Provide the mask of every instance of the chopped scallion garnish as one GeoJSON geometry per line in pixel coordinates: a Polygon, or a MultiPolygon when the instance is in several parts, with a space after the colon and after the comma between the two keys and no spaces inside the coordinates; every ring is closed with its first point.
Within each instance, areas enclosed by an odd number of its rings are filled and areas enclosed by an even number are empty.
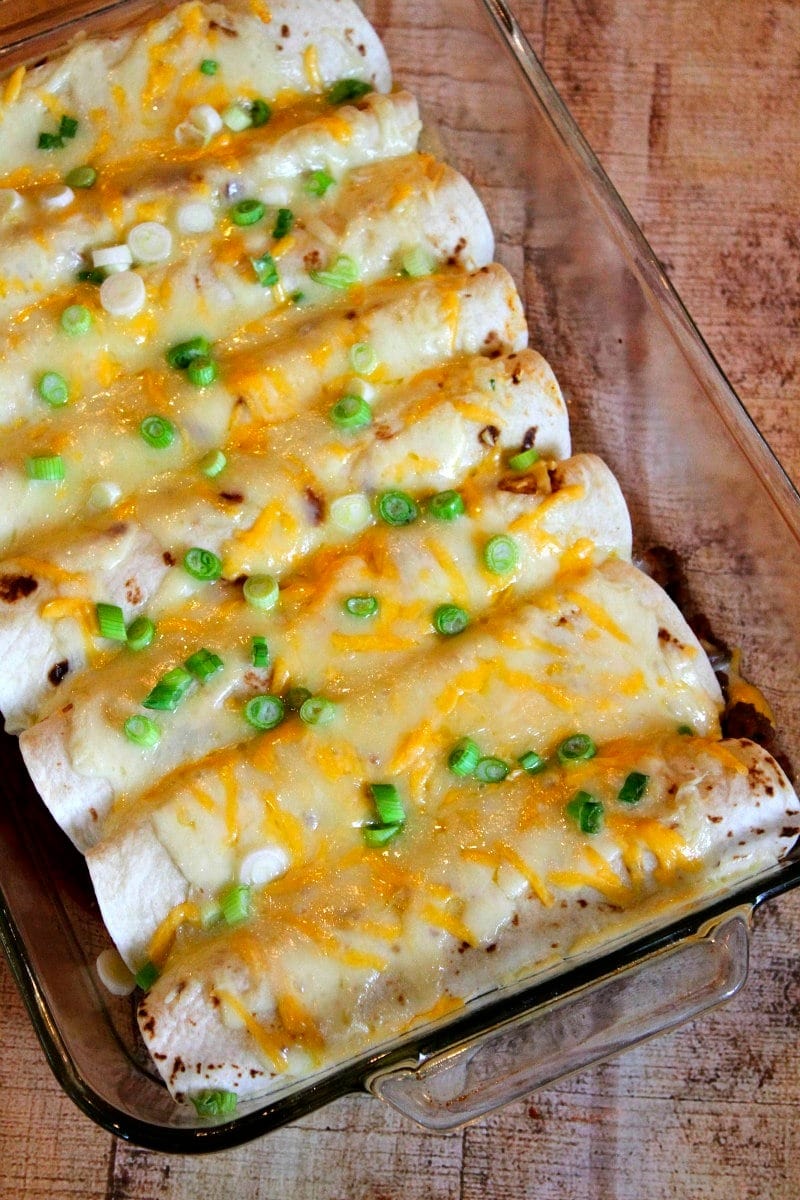
{"type": "Polygon", "coordinates": [[[267,693],[255,695],[248,700],[244,708],[244,716],[248,723],[253,727],[259,730],[269,730],[280,724],[285,716],[285,703],[279,696],[267,693]]]}
{"type": "Polygon", "coordinates": [[[465,513],[465,506],[462,496],[456,490],[449,490],[433,495],[428,503],[428,508],[432,516],[439,520],[450,521],[465,513]]]}
{"type": "Polygon", "coordinates": [[[274,286],[279,283],[279,277],[276,265],[272,256],[268,252],[257,258],[250,259],[258,281],[263,287],[274,286]]]}
{"type": "Polygon", "coordinates": [[[329,418],[336,427],[345,430],[355,430],[364,428],[370,425],[372,421],[372,411],[369,403],[360,396],[349,394],[340,398],[329,410],[329,418]]]}
{"type": "MultiPolygon", "coordinates": [[[[92,317],[88,308],[80,303],[66,307],[61,315],[60,322],[62,328],[70,337],[81,336],[87,333],[92,325],[92,317]]],[[[47,375],[56,375],[53,371],[47,375]]]]}
{"type": "Polygon", "coordinates": [[[184,667],[203,685],[223,668],[223,661],[217,654],[206,649],[202,648],[185,660],[184,667]]]}
{"type": "Polygon", "coordinates": [[[299,711],[305,701],[310,698],[312,694],[309,689],[301,685],[295,685],[286,690],[285,696],[285,701],[286,707],[293,711],[299,711]]]}
{"type": "Polygon", "coordinates": [[[358,265],[350,256],[340,255],[329,269],[314,269],[309,272],[310,278],[321,285],[334,289],[343,290],[359,281],[360,276],[358,265]]]}
{"type": "Polygon", "coordinates": [[[456,636],[465,630],[470,622],[469,614],[460,606],[453,604],[441,604],[434,610],[432,621],[433,625],[437,632],[445,636],[456,636]]]}
{"type": "Polygon", "coordinates": [[[174,712],[191,689],[194,683],[194,677],[181,665],[166,672],[151,690],[141,704],[145,707],[153,710],[174,712]]]}
{"type": "Polygon", "coordinates": [[[546,766],[546,760],[535,751],[530,750],[519,756],[518,761],[521,767],[530,774],[536,774],[543,770],[546,766]]]}
{"type": "Polygon", "coordinates": [[[362,832],[364,840],[367,846],[375,848],[384,846],[398,835],[402,829],[402,825],[398,823],[392,824],[387,824],[369,823],[362,826],[362,832]]]}
{"type": "Polygon", "coordinates": [[[303,702],[299,709],[299,715],[302,721],[309,725],[327,725],[334,719],[336,712],[336,705],[326,697],[312,695],[303,702]]]}
{"type": "Polygon", "coordinates": [[[37,146],[39,149],[48,150],[63,148],[64,144],[63,138],[57,134],[46,132],[41,132],[38,137],[37,146]]]}
{"type": "Polygon", "coordinates": [[[400,526],[412,523],[419,517],[419,507],[413,498],[405,492],[392,490],[379,493],[377,505],[378,513],[382,520],[391,526],[400,526]]]}
{"type": "Polygon", "coordinates": [[[591,834],[599,832],[603,825],[604,811],[602,803],[595,800],[588,792],[578,790],[566,806],[566,814],[575,822],[582,833],[591,834]]]}
{"type": "Polygon", "coordinates": [[[349,614],[361,618],[368,618],[377,615],[379,608],[379,603],[377,599],[374,595],[354,595],[346,598],[343,603],[343,608],[349,614]]]}
{"type": "Polygon", "coordinates": [[[201,459],[199,463],[200,469],[203,474],[209,478],[213,478],[220,474],[227,464],[227,460],[226,456],[222,450],[217,448],[208,451],[201,459]]]}
{"type": "Polygon", "coordinates": [[[222,573],[222,563],[218,556],[211,551],[200,547],[193,547],[184,554],[183,564],[186,571],[194,578],[202,582],[214,581],[220,578],[222,573]]]}
{"type": "Polygon", "coordinates": [[[42,400],[52,407],[62,407],[68,403],[70,396],[69,384],[62,375],[54,371],[46,371],[37,381],[37,391],[42,400]]]}
{"type": "Polygon", "coordinates": [[[190,1096],[199,1117],[210,1117],[231,1115],[235,1112],[237,1105],[237,1097],[234,1092],[222,1090],[206,1090],[190,1096]]]}
{"type": "Polygon", "coordinates": [[[295,218],[292,210],[282,207],[278,210],[272,232],[272,238],[278,240],[288,235],[293,227],[295,218]]]}
{"type": "Polygon", "coordinates": [[[264,636],[256,635],[252,637],[251,652],[251,662],[254,667],[260,669],[266,669],[269,664],[269,652],[267,640],[264,636]]]}
{"type": "Polygon", "coordinates": [[[210,355],[212,346],[208,339],[200,334],[188,340],[174,345],[166,353],[167,362],[173,368],[179,370],[186,370],[191,362],[200,357],[206,357],[210,355]]]}
{"type": "Polygon", "coordinates": [[[249,226],[258,222],[265,216],[265,206],[260,200],[253,198],[246,198],[234,205],[230,212],[231,220],[238,226],[249,226]]]}
{"type": "Polygon", "coordinates": [[[257,98],[251,102],[249,111],[250,113],[251,123],[253,127],[259,127],[264,125],[270,120],[272,113],[270,106],[262,98],[257,98]]]}
{"type": "Polygon", "coordinates": [[[483,553],[483,557],[486,568],[493,574],[507,574],[515,569],[519,561],[519,548],[517,542],[508,535],[502,534],[493,537],[486,543],[483,553]]]}
{"type": "Polygon", "coordinates": [[[557,748],[557,757],[562,764],[589,760],[596,755],[597,751],[596,743],[587,735],[582,733],[575,733],[562,741],[557,748]]]}
{"type": "Polygon", "coordinates": [[[480,782],[487,783],[494,783],[501,782],[507,777],[510,767],[505,761],[493,756],[486,756],[481,758],[475,767],[473,773],[474,777],[480,782]]]}
{"type": "Polygon", "coordinates": [[[332,176],[324,170],[320,169],[311,172],[305,182],[304,189],[307,194],[319,197],[323,197],[328,190],[335,182],[332,176]]]}
{"type": "Polygon", "coordinates": [[[96,617],[100,637],[123,642],[127,641],[127,635],[123,611],[120,606],[104,602],[97,602],[96,607],[96,617]]]}
{"type": "Polygon", "coordinates": [[[635,771],[628,774],[623,784],[618,793],[617,799],[621,802],[626,804],[633,805],[637,804],[641,799],[645,792],[649,781],[649,776],[640,772],[635,771]]]}
{"type": "Polygon", "coordinates": [[[344,78],[333,84],[326,93],[326,98],[330,104],[337,105],[361,98],[373,90],[372,84],[356,78],[344,78]]]}
{"type": "Polygon", "coordinates": [[[199,65],[199,69],[201,73],[207,76],[211,76],[216,75],[219,69],[219,64],[217,60],[208,58],[202,60],[199,65]]]}
{"type": "Polygon", "coordinates": [[[106,270],[102,268],[86,268],[79,270],[76,274],[77,281],[82,282],[87,282],[97,286],[101,286],[107,277],[106,270]]]}
{"type": "Polygon", "coordinates": [[[77,119],[63,114],[60,120],[58,133],[63,138],[70,139],[74,138],[77,132],[79,123],[77,119]]]}
{"type": "Polygon", "coordinates": [[[75,167],[66,174],[64,182],[69,186],[73,188],[84,189],[88,189],[94,186],[98,176],[96,169],[88,165],[81,165],[75,167]]]}
{"type": "Polygon", "coordinates": [[[30,480],[45,482],[59,482],[65,479],[65,469],[63,460],[60,455],[44,455],[29,457],[26,461],[26,474],[30,480]]]}
{"type": "Polygon", "coordinates": [[[404,253],[401,260],[402,269],[405,274],[413,278],[428,276],[436,270],[437,261],[431,251],[424,246],[418,245],[411,248],[404,253]]]}
{"type": "Polygon", "coordinates": [[[678,726],[676,731],[679,735],[686,736],[695,736],[695,732],[692,726],[687,724],[683,724],[678,726]]]}
{"type": "Polygon", "coordinates": [[[161,734],[159,727],[151,718],[138,714],[128,717],[123,726],[124,735],[134,744],[145,748],[151,748],[158,744],[161,734]]]}
{"type": "Polygon", "coordinates": [[[377,355],[373,348],[368,343],[360,342],[351,346],[348,356],[351,367],[358,375],[370,375],[375,369],[378,363],[377,355]]]}
{"type": "Polygon", "coordinates": [[[195,387],[206,387],[213,383],[218,377],[218,368],[213,359],[205,356],[198,356],[191,361],[186,369],[188,379],[195,387]]]}
{"type": "Polygon", "coordinates": [[[164,449],[171,445],[175,438],[176,432],[174,425],[166,418],[154,414],[143,419],[139,428],[140,435],[147,444],[153,448],[164,449]]]}
{"type": "Polygon", "coordinates": [[[369,789],[380,823],[384,825],[395,824],[400,825],[405,821],[406,815],[404,807],[396,786],[390,783],[374,783],[369,785],[369,789]]]}
{"type": "Polygon", "coordinates": [[[244,884],[239,884],[229,887],[219,898],[220,909],[223,918],[228,925],[236,925],[248,919],[251,909],[251,888],[244,884]]]}
{"type": "Polygon", "coordinates": [[[151,960],[147,960],[139,969],[135,974],[136,985],[144,991],[148,991],[157,980],[160,973],[157,967],[151,960]]]}
{"type": "Polygon", "coordinates": [[[127,629],[127,644],[130,649],[137,652],[145,649],[151,645],[154,639],[156,630],[154,622],[146,616],[140,615],[133,620],[127,629]]]}
{"type": "Polygon", "coordinates": [[[275,607],[279,598],[279,584],[273,576],[266,574],[258,574],[247,577],[243,585],[243,594],[245,599],[250,606],[258,610],[267,611],[275,607]]]}
{"type": "Polygon", "coordinates": [[[463,737],[455,744],[448,757],[448,767],[451,772],[459,776],[464,777],[471,775],[477,766],[481,758],[480,748],[470,737],[463,737]]]}
{"type": "Polygon", "coordinates": [[[510,457],[508,461],[508,466],[513,470],[521,472],[525,471],[539,460],[540,456],[538,452],[535,448],[530,448],[510,457]]]}

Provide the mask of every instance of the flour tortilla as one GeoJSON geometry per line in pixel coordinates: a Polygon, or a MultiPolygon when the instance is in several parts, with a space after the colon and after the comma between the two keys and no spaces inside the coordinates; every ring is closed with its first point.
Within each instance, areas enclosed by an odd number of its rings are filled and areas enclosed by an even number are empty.
{"type": "MultiPolygon", "coordinates": [[[[467,998],[496,986],[502,978],[545,969],[630,931],[633,925],[657,914],[659,920],[685,909],[696,871],[683,874],[675,890],[656,883],[659,864],[652,858],[645,863],[641,897],[630,911],[611,908],[606,894],[587,885],[550,884],[552,904],[544,906],[524,883],[510,897],[485,870],[481,907],[490,909],[492,892],[503,898],[489,921],[487,936],[469,948],[422,916],[405,922],[409,939],[381,970],[336,962],[331,972],[331,949],[296,931],[262,925],[263,946],[222,936],[167,970],[139,1004],[140,1031],[170,1091],[179,1101],[210,1088],[228,1089],[242,1098],[258,1096],[357,1052],[367,1029],[373,1045],[400,1033],[443,998],[467,998]],[[277,1006],[287,994],[301,1000],[305,1026],[288,1031],[277,1006]],[[286,1070],[275,1069],[282,1056],[286,1070]],[[495,954],[484,953],[490,942],[495,954]]],[[[683,751],[652,766],[675,787],[677,798],[666,823],[698,847],[702,863],[702,893],[712,895],[733,878],[770,867],[788,850],[800,827],[797,799],[781,770],[765,750],[748,741],[725,741],[718,748],[728,761],[710,757],[705,746],[688,739],[683,751]]],[[[424,892],[428,869],[435,882],[443,876],[434,860],[416,864],[424,892]]],[[[357,933],[344,943],[374,954],[374,939],[357,933]]],[[[375,896],[363,918],[367,924],[385,916],[383,903],[375,896]]],[[[616,877],[627,877],[618,855],[600,852],[616,877]]],[[[313,921],[314,890],[300,886],[307,920],[313,921]]],[[[566,870],[574,865],[575,852],[562,852],[566,870]]]]}

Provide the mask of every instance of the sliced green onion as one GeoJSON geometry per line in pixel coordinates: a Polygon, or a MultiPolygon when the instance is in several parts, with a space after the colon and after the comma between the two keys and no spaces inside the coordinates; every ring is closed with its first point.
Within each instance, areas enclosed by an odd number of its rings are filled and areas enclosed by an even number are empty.
{"type": "Polygon", "coordinates": [[[37,145],[38,149],[51,150],[63,148],[64,144],[64,140],[59,134],[55,134],[48,132],[41,132],[38,137],[37,145]]]}
{"type": "Polygon", "coordinates": [[[194,653],[185,661],[184,666],[201,684],[205,683],[222,669],[224,665],[222,660],[217,654],[203,648],[194,653]]]}
{"type": "Polygon", "coordinates": [[[200,459],[199,466],[202,473],[209,478],[213,478],[220,474],[227,464],[226,454],[219,448],[210,450],[200,459]]]}
{"type": "Polygon", "coordinates": [[[578,790],[566,806],[566,814],[575,822],[582,833],[591,834],[599,832],[603,825],[604,811],[602,803],[595,800],[588,792],[578,790]]]}
{"type": "Polygon", "coordinates": [[[86,268],[79,270],[76,274],[76,279],[80,282],[87,282],[99,286],[106,280],[107,274],[104,268],[86,268]]]}
{"type": "Polygon", "coordinates": [[[160,973],[157,967],[151,960],[147,960],[139,969],[135,974],[136,985],[144,991],[148,991],[158,979],[160,973]]]}
{"type": "Polygon", "coordinates": [[[531,466],[535,464],[540,458],[539,452],[534,448],[529,449],[516,454],[510,457],[508,461],[508,466],[513,470],[522,472],[527,470],[531,466]]]}
{"type": "Polygon", "coordinates": [[[485,783],[493,783],[502,782],[507,776],[510,769],[508,764],[499,758],[491,756],[486,756],[481,758],[474,769],[473,774],[478,781],[485,783]]]}
{"type": "Polygon", "coordinates": [[[260,730],[269,730],[280,724],[285,716],[285,703],[279,696],[267,693],[253,696],[246,703],[244,709],[244,716],[248,723],[253,727],[260,730]]]}
{"type": "Polygon", "coordinates": [[[404,807],[396,786],[389,783],[374,783],[369,785],[369,790],[381,825],[401,825],[407,819],[404,807]]]}
{"type": "Polygon", "coordinates": [[[254,667],[260,669],[266,669],[269,664],[269,652],[267,640],[264,636],[258,635],[252,637],[251,652],[251,662],[254,667]]]}
{"type": "Polygon", "coordinates": [[[127,641],[127,636],[123,611],[120,606],[99,601],[96,605],[96,616],[99,632],[101,637],[117,641],[127,641]]]}
{"type": "Polygon", "coordinates": [[[290,294],[289,299],[295,305],[300,306],[305,300],[305,293],[301,290],[296,290],[290,294]]]}
{"type": "Polygon", "coordinates": [[[379,603],[377,599],[374,595],[354,595],[346,598],[343,602],[343,607],[346,612],[351,615],[360,618],[367,618],[376,616],[379,610],[379,603]]]}
{"type": "Polygon", "coordinates": [[[480,748],[470,737],[464,737],[455,744],[448,757],[448,768],[453,774],[463,777],[471,775],[477,766],[481,758],[480,748]]]}
{"type": "Polygon", "coordinates": [[[465,506],[462,496],[456,490],[447,490],[431,497],[428,506],[431,515],[438,520],[451,521],[464,514],[465,506]]]}
{"type": "Polygon", "coordinates": [[[255,272],[258,281],[263,287],[274,286],[279,283],[279,276],[275,262],[272,256],[268,253],[264,253],[261,257],[251,259],[251,263],[255,272]]]}
{"type": "Polygon", "coordinates": [[[361,342],[351,346],[348,356],[351,367],[358,375],[368,375],[372,373],[378,364],[377,354],[368,343],[361,342]]]}
{"type": "Polygon", "coordinates": [[[58,132],[60,137],[70,139],[74,138],[77,132],[79,123],[77,119],[66,115],[61,116],[58,132]]]}
{"type": "Polygon", "coordinates": [[[367,427],[372,421],[372,411],[368,402],[361,397],[356,395],[349,394],[340,398],[329,410],[329,418],[336,427],[345,430],[355,430],[367,427]]]}
{"type": "Polygon", "coordinates": [[[333,720],[336,714],[336,705],[330,700],[324,697],[312,695],[303,702],[299,709],[299,715],[302,721],[309,725],[327,725],[333,720]]]}
{"type": "Polygon", "coordinates": [[[244,884],[236,884],[227,889],[219,898],[219,903],[223,919],[229,925],[236,925],[248,919],[251,909],[251,888],[244,884]]]}
{"type": "Polygon", "coordinates": [[[358,265],[350,256],[340,255],[329,269],[314,269],[309,272],[310,278],[320,284],[330,288],[344,290],[359,280],[360,275],[358,265]]]}
{"type": "Polygon", "coordinates": [[[66,174],[64,182],[69,186],[73,188],[84,189],[88,189],[94,186],[98,176],[96,169],[88,165],[81,165],[72,169],[66,174]]]}
{"type": "Polygon", "coordinates": [[[39,379],[37,383],[37,391],[40,397],[52,407],[61,407],[67,404],[69,400],[69,385],[66,379],[56,371],[47,371],[39,379]]]}
{"type": "Polygon", "coordinates": [[[229,1116],[235,1112],[237,1105],[237,1095],[233,1092],[220,1089],[216,1090],[206,1090],[190,1096],[199,1117],[229,1116]]]}
{"type": "Polygon", "coordinates": [[[221,117],[223,124],[230,130],[235,133],[241,132],[252,126],[252,119],[250,113],[240,103],[233,103],[222,112],[221,117]]]}
{"type": "Polygon", "coordinates": [[[171,445],[175,438],[176,432],[174,425],[166,418],[153,414],[143,419],[139,428],[140,435],[149,446],[158,449],[164,449],[171,445]]]}
{"type": "Polygon", "coordinates": [[[160,728],[151,718],[138,714],[128,717],[123,726],[124,735],[133,743],[144,748],[151,748],[157,745],[161,736],[160,728]]]}
{"type": "Polygon", "coordinates": [[[286,707],[293,711],[299,711],[305,701],[311,698],[312,694],[308,688],[300,685],[294,685],[285,692],[285,701],[286,707]]]}
{"type": "Polygon", "coordinates": [[[64,462],[60,455],[51,455],[47,456],[37,456],[29,457],[26,461],[26,473],[29,479],[44,482],[56,482],[64,480],[65,476],[64,462]]]}
{"type": "Polygon", "coordinates": [[[218,556],[211,551],[200,547],[193,547],[184,554],[183,565],[188,574],[197,580],[205,582],[214,581],[220,578],[222,573],[222,563],[218,556]]]}
{"type": "Polygon", "coordinates": [[[432,252],[420,244],[411,248],[404,253],[401,260],[402,269],[405,274],[413,278],[428,276],[436,270],[437,261],[432,252]]]}
{"type": "Polygon", "coordinates": [[[219,69],[219,64],[217,60],[208,58],[202,60],[199,65],[200,72],[207,76],[211,76],[216,75],[219,69]]]}
{"type": "Polygon", "coordinates": [[[557,757],[562,764],[589,760],[597,754],[597,746],[588,735],[581,733],[575,733],[562,741],[557,749],[557,757]]]}
{"type": "Polygon", "coordinates": [[[456,636],[466,629],[470,621],[468,613],[462,608],[454,604],[442,604],[434,610],[432,621],[435,630],[445,636],[456,636]]]}
{"type": "Polygon", "coordinates": [[[293,227],[295,218],[292,210],[283,207],[278,209],[274,225],[272,231],[272,237],[277,240],[287,236],[293,227]]]}
{"type": "Polygon", "coordinates": [[[211,928],[221,920],[222,914],[220,906],[218,902],[214,900],[208,900],[200,905],[200,925],[202,929],[206,930],[211,928]]]}
{"type": "Polygon", "coordinates": [[[403,826],[398,823],[385,825],[387,824],[369,823],[361,827],[364,840],[367,846],[374,848],[384,846],[398,835],[403,826]]]}
{"type": "Polygon", "coordinates": [[[623,803],[633,805],[637,804],[641,799],[647,787],[649,780],[649,776],[643,773],[634,771],[629,773],[618,793],[617,799],[623,803]]]}
{"type": "Polygon", "coordinates": [[[683,724],[678,726],[676,731],[679,735],[686,736],[695,736],[695,732],[692,726],[687,724],[683,724]]]}
{"type": "Polygon", "coordinates": [[[352,493],[347,495],[339,497],[330,503],[329,510],[330,518],[337,527],[348,533],[358,533],[372,523],[373,515],[369,499],[364,493],[352,493]]]}
{"type": "Polygon", "coordinates": [[[165,673],[142,702],[143,706],[153,710],[174,712],[193,686],[194,678],[184,667],[178,666],[165,673]]]}
{"type": "Polygon", "coordinates": [[[213,359],[205,356],[199,356],[191,361],[187,368],[187,375],[190,382],[196,387],[206,387],[213,383],[218,377],[218,368],[213,359]]]}
{"type": "Polygon", "coordinates": [[[256,198],[246,198],[234,205],[230,212],[231,220],[238,226],[249,226],[261,220],[265,214],[265,205],[256,198]]]}
{"type": "Polygon", "coordinates": [[[251,102],[249,109],[252,127],[259,127],[264,125],[270,120],[272,113],[270,106],[262,98],[257,98],[251,102]]]}
{"type": "Polygon", "coordinates": [[[483,557],[486,568],[492,573],[497,575],[509,573],[515,569],[519,561],[519,548],[517,542],[507,535],[500,534],[493,537],[486,543],[483,553],[483,557]]]}
{"type": "Polygon", "coordinates": [[[530,750],[519,756],[517,760],[522,768],[529,774],[536,774],[543,770],[546,766],[546,759],[533,750],[530,750]]]}
{"type": "Polygon", "coordinates": [[[356,78],[344,78],[333,84],[326,93],[326,98],[330,104],[336,105],[360,98],[373,90],[372,84],[356,78]]]}
{"type": "Polygon", "coordinates": [[[127,629],[127,644],[130,649],[137,652],[145,649],[151,645],[154,639],[156,630],[154,622],[146,616],[140,615],[131,622],[127,629]]]}
{"type": "Polygon", "coordinates": [[[392,490],[380,493],[377,506],[379,515],[383,521],[392,526],[400,526],[412,523],[419,517],[419,507],[413,498],[405,492],[392,490]]]}
{"type": "Polygon", "coordinates": [[[307,194],[319,197],[323,197],[336,180],[326,171],[321,169],[312,171],[309,175],[304,186],[304,190],[307,194]]]}
{"type": "MultiPolygon", "coordinates": [[[[84,305],[76,304],[67,307],[61,314],[60,323],[63,330],[70,336],[80,336],[86,334],[92,326],[92,317],[88,308],[84,305]]],[[[54,373],[47,373],[54,376],[54,373]]]]}
{"type": "Polygon", "coordinates": [[[185,370],[195,359],[208,356],[211,352],[211,343],[201,334],[188,340],[174,345],[166,351],[166,358],[168,363],[173,369],[185,370]]]}
{"type": "Polygon", "coordinates": [[[245,581],[243,587],[243,594],[245,599],[250,606],[261,611],[267,611],[275,607],[279,598],[279,584],[273,576],[266,574],[250,575],[245,581]]]}

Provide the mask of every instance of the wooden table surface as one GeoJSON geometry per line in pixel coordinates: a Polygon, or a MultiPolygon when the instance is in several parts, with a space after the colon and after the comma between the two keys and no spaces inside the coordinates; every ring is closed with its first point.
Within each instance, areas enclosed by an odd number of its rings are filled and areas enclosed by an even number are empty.
{"type": "MultiPolygon", "coordinates": [[[[725,1008],[600,1068],[568,1080],[465,1130],[442,1136],[423,1132],[365,1096],[348,1098],[253,1145],[206,1158],[165,1157],[130,1147],[93,1126],[60,1091],[42,1055],[4,962],[0,969],[0,1196],[24,1200],[147,1200],[164,1197],[197,1200],[440,1200],[799,1200],[800,1184],[795,1138],[800,1120],[800,892],[762,909],[755,922],[751,974],[746,990],[725,1008]]],[[[516,11],[566,102],[657,253],[726,373],[796,483],[800,479],[800,208],[800,2],[794,0],[516,0],[516,11]]]]}

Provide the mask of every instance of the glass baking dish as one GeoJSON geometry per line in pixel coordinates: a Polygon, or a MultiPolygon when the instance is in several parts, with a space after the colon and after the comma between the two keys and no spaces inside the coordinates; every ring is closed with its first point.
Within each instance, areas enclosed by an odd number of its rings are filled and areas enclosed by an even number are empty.
{"type": "MultiPolygon", "coordinates": [[[[709,616],[717,636],[742,649],[747,674],[763,688],[775,712],[787,757],[800,763],[800,687],[794,649],[800,642],[800,499],[720,372],[650,250],[564,108],[509,10],[497,0],[367,0],[363,7],[385,41],[397,81],[420,97],[429,143],[477,186],[497,234],[497,257],[511,271],[525,300],[533,344],[552,362],[569,403],[575,449],[599,452],[616,472],[630,506],[638,548],[667,543],[681,558],[691,609],[709,616]]],[[[175,1153],[217,1150],[252,1139],[349,1091],[368,1089],[431,1129],[447,1129],[675,1025],[734,994],[746,979],[749,917],[758,904],[800,883],[800,858],[790,855],[778,868],[585,955],[556,970],[486,994],[452,1016],[261,1101],[241,1106],[235,1119],[213,1124],[174,1104],[148,1067],[129,1001],[113,999],[98,983],[93,962],[107,942],[83,863],[43,810],[25,774],[14,740],[2,735],[0,753],[5,784],[0,816],[0,938],[49,1062],[70,1097],[99,1124],[142,1145],[175,1153]]],[[[24,12],[0,2],[0,72],[53,52],[76,34],[114,30],[153,7],[143,0],[100,5],[95,0],[52,7],[31,3],[24,12]]]]}

